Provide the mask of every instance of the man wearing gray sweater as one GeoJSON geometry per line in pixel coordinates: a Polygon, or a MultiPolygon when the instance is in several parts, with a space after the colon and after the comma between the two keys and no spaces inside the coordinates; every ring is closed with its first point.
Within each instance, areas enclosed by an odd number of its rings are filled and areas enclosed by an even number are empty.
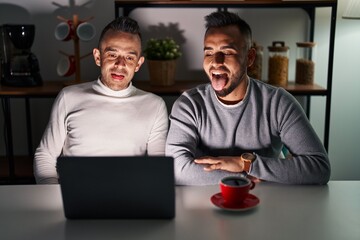
{"type": "Polygon", "coordinates": [[[252,39],[250,26],[235,14],[227,12],[214,12],[206,17],[206,31],[204,41],[204,58],[203,67],[210,80],[210,84],[204,84],[183,93],[174,104],[170,117],[170,126],[166,146],[166,154],[175,158],[175,176],[177,185],[205,185],[218,184],[221,178],[231,175],[246,175],[257,181],[268,181],[291,184],[326,184],[330,177],[330,163],[324,147],[308,120],[302,108],[293,96],[283,89],[269,85],[258,80],[252,79],[247,76],[247,67],[251,65],[255,58],[255,50],[251,48],[252,39]],[[284,146],[289,150],[290,154],[287,158],[282,157],[281,152],[284,146]]]}

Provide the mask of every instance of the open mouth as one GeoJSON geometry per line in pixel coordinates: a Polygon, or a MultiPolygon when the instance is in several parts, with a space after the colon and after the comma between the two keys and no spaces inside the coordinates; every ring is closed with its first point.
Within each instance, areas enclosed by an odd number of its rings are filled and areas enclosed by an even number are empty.
{"type": "Polygon", "coordinates": [[[116,74],[115,73],[111,74],[111,75],[114,80],[122,80],[126,77],[125,76],[121,74],[116,74]]]}
{"type": "Polygon", "coordinates": [[[226,73],[212,73],[212,78],[216,80],[217,79],[227,79],[228,77],[226,73]]]}
{"type": "Polygon", "coordinates": [[[212,72],[212,77],[211,79],[212,85],[215,90],[222,90],[226,85],[228,81],[228,75],[229,74],[225,73],[212,72]]]}

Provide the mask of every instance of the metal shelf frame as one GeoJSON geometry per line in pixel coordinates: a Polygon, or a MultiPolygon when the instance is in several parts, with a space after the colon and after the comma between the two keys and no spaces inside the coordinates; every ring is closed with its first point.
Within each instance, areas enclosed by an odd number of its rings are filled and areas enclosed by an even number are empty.
{"type": "Polygon", "coordinates": [[[132,11],[137,8],[216,8],[219,10],[225,11],[229,8],[302,8],[308,15],[310,20],[309,41],[313,41],[314,37],[315,27],[316,9],[327,7],[331,8],[330,25],[328,69],[327,70],[327,86],[322,91],[309,89],[296,91],[296,87],[292,86],[289,92],[295,95],[299,95],[306,96],[306,108],[305,108],[307,116],[310,117],[311,96],[322,96],[326,97],[325,110],[324,137],[323,142],[327,152],[329,147],[330,118],[332,85],[333,77],[333,63],[334,55],[335,35],[337,8],[337,0],[306,0],[302,1],[284,0],[261,0],[217,1],[191,0],[155,1],[129,1],[115,0],[115,17],[119,16],[121,8],[124,16],[129,16],[132,11]]]}

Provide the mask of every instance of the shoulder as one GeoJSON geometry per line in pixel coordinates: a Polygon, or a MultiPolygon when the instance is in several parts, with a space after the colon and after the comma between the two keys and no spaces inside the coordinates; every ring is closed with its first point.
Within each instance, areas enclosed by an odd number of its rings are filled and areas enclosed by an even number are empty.
{"type": "Polygon", "coordinates": [[[134,87],[134,96],[135,96],[146,99],[146,100],[156,102],[162,102],[164,101],[163,98],[151,92],[148,92],[138,88],[134,87]]]}
{"type": "Polygon", "coordinates": [[[189,89],[185,91],[184,91],[182,95],[185,95],[191,97],[203,96],[208,94],[210,89],[210,84],[208,83],[204,83],[206,84],[201,84],[193,88],[189,89]]]}
{"type": "Polygon", "coordinates": [[[283,88],[271,85],[267,83],[260,80],[250,78],[250,81],[252,88],[263,93],[268,94],[275,94],[280,91],[282,91],[283,88]]]}
{"type": "Polygon", "coordinates": [[[206,101],[206,99],[210,98],[211,94],[211,88],[210,84],[202,84],[191,89],[184,91],[177,100],[176,102],[194,102],[192,103],[199,102],[197,103],[206,101]]]}
{"type": "Polygon", "coordinates": [[[285,101],[283,100],[290,101],[294,101],[295,99],[293,95],[292,95],[282,87],[274,86],[262,81],[254,79],[250,79],[251,84],[251,88],[254,95],[260,96],[259,95],[268,100],[271,99],[275,101],[278,100],[285,101]]]}
{"type": "Polygon", "coordinates": [[[77,91],[91,88],[94,83],[97,80],[93,81],[92,81],[76,84],[67,86],[63,88],[63,90],[68,91],[77,91]]]}
{"type": "Polygon", "coordinates": [[[301,105],[296,98],[285,89],[281,87],[274,86],[258,80],[251,79],[251,83],[250,92],[247,100],[259,107],[266,108],[271,112],[278,113],[282,113],[291,111],[302,112],[303,110],[301,105]]]}
{"type": "Polygon", "coordinates": [[[56,98],[56,104],[54,104],[54,106],[59,105],[65,105],[68,107],[72,106],[76,106],[80,104],[85,101],[87,101],[91,99],[91,94],[86,94],[93,91],[92,89],[93,81],[90,82],[88,82],[66,86],[59,92],[56,98]]]}
{"type": "Polygon", "coordinates": [[[77,84],[66,86],[62,89],[60,93],[65,94],[77,94],[89,91],[90,90],[91,90],[94,83],[94,81],[89,81],[91,82],[88,82],[77,84]]]}
{"type": "Polygon", "coordinates": [[[212,103],[211,94],[212,93],[210,84],[203,84],[194,88],[184,91],[175,101],[172,106],[171,110],[172,114],[186,115],[188,114],[192,115],[200,112],[207,111],[208,107],[212,103]]]}
{"type": "Polygon", "coordinates": [[[148,108],[153,109],[155,108],[160,110],[161,111],[167,111],[166,108],[166,104],[163,98],[153,93],[142,90],[138,88],[134,87],[134,94],[132,97],[134,100],[134,104],[136,104],[139,106],[145,106],[148,108]]]}

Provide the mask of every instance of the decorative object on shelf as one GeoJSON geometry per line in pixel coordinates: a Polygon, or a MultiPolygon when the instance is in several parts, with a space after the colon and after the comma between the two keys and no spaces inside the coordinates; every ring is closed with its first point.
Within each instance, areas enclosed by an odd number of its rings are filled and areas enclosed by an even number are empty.
{"type": "Polygon", "coordinates": [[[176,61],[182,54],[180,47],[172,38],[168,38],[160,39],[151,38],[147,43],[144,52],[145,57],[147,60],[149,72],[150,80],[150,84],[157,86],[170,86],[175,83],[176,61]]]}
{"type": "MultiPolygon", "coordinates": [[[[80,60],[92,54],[88,53],[80,57],[80,41],[90,41],[95,37],[96,33],[95,27],[89,22],[87,22],[94,18],[92,16],[85,20],[80,20],[78,14],[72,14],[71,20],[61,16],[57,16],[58,20],[63,21],[57,25],[55,29],[55,38],[60,41],[67,41],[72,40],[74,44],[74,54],[68,54],[62,51],[58,51],[63,55],[59,60],[57,67],[57,72],[59,76],[67,77],[73,75],[75,72],[75,78],[73,83],[81,83],[81,75],[80,60]]],[[[70,7],[77,7],[74,2],[70,0],[70,7]]],[[[59,7],[65,7],[57,3],[53,2],[53,4],[59,7]]],[[[82,5],[83,6],[91,2],[90,0],[82,5]]]]}
{"type": "Polygon", "coordinates": [[[314,82],[315,65],[316,49],[316,43],[314,42],[297,42],[297,50],[296,69],[295,82],[299,84],[313,84],[314,82]]]}
{"type": "Polygon", "coordinates": [[[268,76],[268,83],[276,85],[285,86],[287,85],[288,81],[289,56],[289,47],[285,46],[285,43],[282,41],[274,41],[271,46],[268,47],[269,53],[268,76]]]}
{"type": "Polygon", "coordinates": [[[253,47],[256,51],[256,56],[254,62],[251,66],[247,68],[247,72],[250,77],[260,80],[262,79],[262,71],[263,53],[263,46],[259,45],[254,41],[252,45],[252,49],[253,47]]]}

